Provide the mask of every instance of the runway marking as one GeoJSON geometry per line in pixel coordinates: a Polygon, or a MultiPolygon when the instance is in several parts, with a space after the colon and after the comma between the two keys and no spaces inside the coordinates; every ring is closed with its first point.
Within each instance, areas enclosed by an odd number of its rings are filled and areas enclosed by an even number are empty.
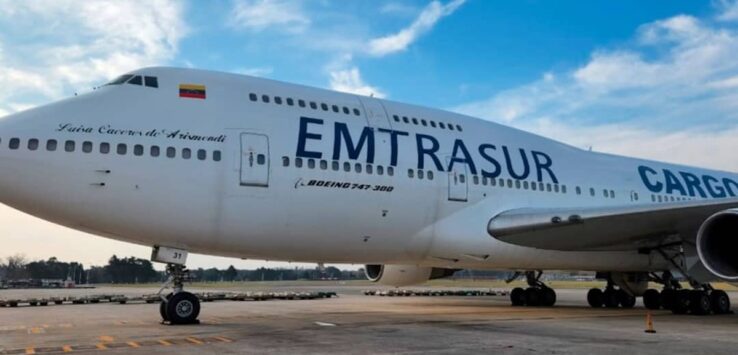
{"type": "Polygon", "coordinates": [[[66,345],[62,346],[62,351],[65,352],[72,352],[73,350],[73,348],[69,345],[66,345]]]}
{"type": "Polygon", "coordinates": [[[335,327],[336,325],[336,324],[324,322],[317,321],[313,323],[319,326],[328,327],[335,327]]]}
{"type": "Polygon", "coordinates": [[[229,343],[234,341],[230,339],[222,336],[215,336],[213,338],[223,342],[229,343]]]}
{"type": "Polygon", "coordinates": [[[107,335],[102,335],[100,336],[99,337],[100,341],[104,343],[110,343],[114,341],[115,339],[114,337],[107,335]]]}
{"type": "Polygon", "coordinates": [[[28,330],[28,334],[42,334],[46,332],[44,328],[38,327],[34,327],[29,329],[28,330]]]}
{"type": "Polygon", "coordinates": [[[204,344],[204,342],[196,338],[192,337],[186,337],[185,339],[190,342],[194,344],[200,345],[204,344]]]}
{"type": "Polygon", "coordinates": [[[139,348],[140,346],[137,342],[131,341],[130,341],[125,344],[128,344],[130,347],[135,348],[139,348]]]}
{"type": "Polygon", "coordinates": [[[106,345],[102,343],[98,343],[97,345],[96,343],[96,348],[100,350],[106,350],[107,348],[107,346],[106,345]]]}
{"type": "Polygon", "coordinates": [[[162,339],[158,340],[158,342],[162,345],[166,346],[170,346],[172,345],[169,341],[162,339]]]}
{"type": "Polygon", "coordinates": [[[27,355],[31,355],[35,354],[35,348],[33,347],[27,347],[25,350],[25,354],[27,355]]]}

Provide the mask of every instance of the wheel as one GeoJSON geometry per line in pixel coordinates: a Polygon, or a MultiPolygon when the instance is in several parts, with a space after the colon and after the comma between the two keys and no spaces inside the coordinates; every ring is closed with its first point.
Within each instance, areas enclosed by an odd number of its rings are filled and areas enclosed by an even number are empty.
{"type": "Polygon", "coordinates": [[[600,308],[603,306],[604,300],[603,292],[601,289],[593,288],[588,291],[587,298],[588,303],[591,307],[596,308],[600,308]]]}
{"type": "Polygon", "coordinates": [[[510,299],[513,307],[514,306],[524,306],[526,298],[525,297],[525,291],[523,288],[517,287],[512,290],[510,294],[510,299]]]}
{"type": "Polygon", "coordinates": [[[691,298],[690,301],[690,306],[689,304],[691,314],[698,315],[705,315],[711,313],[711,303],[709,295],[706,291],[698,290],[692,290],[690,293],[691,298]]]}
{"type": "Polygon", "coordinates": [[[178,292],[170,297],[166,303],[166,315],[171,324],[190,324],[196,322],[200,311],[200,301],[196,296],[188,292],[178,292]]]}
{"type": "Polygon", "coordinates": [[[644,292],[643,296],[643,303],[645,308],[652,310],[656,310],[660,309],[661,305],[661,295],[658,290],[653,289],[649,289],[644,292]]]}
{"type": "Polygon", "coordinates": [[[621,289],[617,291],[619,305],[623,308],[633,308],[635,305],[636,301],[636,297],[632,295],[621,289]]]}
{"type": "Polygon", "coordinates": [[[716,314],[725,314],[729,313],[731,308],[730,301],[729,297],[725,291],[719,290],[715,290],[711,292],[710,296],[711,310],[716,314]]]}
{"type": "Polygon", "coordinates": [[[617,291],[613,289],[609,289],[604,291],[603,296],[603,302],[605,307],[608,308],[617,308],[620,304],[618,295],[618,291],[617,291]]]}
{"type": "MultiPolygon", "coordinates": [[[[166,311],[166,308],[167,302],[163,301],[160,303],[159,311],[163,321],[169,321],[166,311]]],[[[170,293],[164,297],[168,300],[171,298],[172,294],[173,293],[170,293]]],[[[124,301],[120,301],[123,302],[124,304],[124,301]]]]}
{"type": "Polygon", "coordinates": [[[526,302],[525,302],[527,306],[534,306],[532,307],[539,306],[541,303],[541,293],[538,288],[530,287],[525,290],[525,296],[526,302]]]}
{"type": "Polygon", "coordinates": [[[691,294],[690,290],[685,290],[681,289],[676,291],[675,290],[671,311],[675,314],[686,314],[690,307],[691,294]]]}
{"type": "Polygon", "coordinates": [[[670,289],[666,289],[661,292],[661,303],[663,308],[667,310],[671,310],[673,308],[676,296],[676,290],[670,289]]]}
{"type": "Polygon", "coordinates": [[[557,298],[555,290],[547,287],[540,290],[541,296],[541,305],[547,307],[553,307],[556,302],[557,298]]]}

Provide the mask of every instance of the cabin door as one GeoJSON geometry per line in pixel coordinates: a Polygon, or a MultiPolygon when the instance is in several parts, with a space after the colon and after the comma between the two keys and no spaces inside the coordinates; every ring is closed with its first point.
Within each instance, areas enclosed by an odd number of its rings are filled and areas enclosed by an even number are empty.
{"type": "Polygon", "coordinates": [[[269,187],[269,171],[270,167],[269,148],[269,141],[267,135],[248,133],[241,133],[240,138],[241,147],[240,166],[240,185],[244,186],[269,187]]]}
{"type": "Polygon", "coordinates": [[[384,106],[381,101],[374,98],[368,97],[361,97],[360,100],[365,112],[368,125],[376,128],[391,129],[390,121],[384,106]]]}
{"type": "MultiPolygon", "coordinates": [[[[455,201],[466,202],[468,199],[468,176],[465,163],[455,162],[448,173],[448,201],[455,201]]],[[[446,161],[448,165],[452,157],[447,157],[446,161]]]]}

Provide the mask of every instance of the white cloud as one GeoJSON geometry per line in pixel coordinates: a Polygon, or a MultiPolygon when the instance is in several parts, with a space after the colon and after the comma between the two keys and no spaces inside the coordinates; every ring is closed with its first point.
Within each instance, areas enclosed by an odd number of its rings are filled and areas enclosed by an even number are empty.
{"type": "Polygon", "coordinates": [[[370,40],[368,44],[368,53],[375,56],[382,56],[393,53],[403,51],[419,37],[426,32],[432,29],[435,24],[442,18],[451,14],[464,4],[466,0],[453,0],[443,5],[438,1],[434,1],[427,5],[411,25],[394,34],[370,40]]]}
{"type": "Polygon", "coordinates": [[[371,86],[363,82],[358,68],[354,67],[353,68],[342,70],[338,70],[330,72],[330,88],[334,90],[366,96],[373,96],[379,98],[383,98],[387,96],[379,89],[371,86]]]}
{"type": "Polygon", "coordinates": [[[104,0],[80,2],[69,0],[47,0],[23,2],[6,0],[0,0],[0,20],[3,30],[0,34],[3,50],[0,59],[0,106],[7,111],[14,111],[10,107],[14,101],[23,102],[25,107],[61,97],[75,91],[87,89],[117,75],[140,67],[165,63],[175,56],[179,41],[188,33],[182,17],[184,12],[181,3],[168,0],[138,0],[120,1],[104,0]]]}
{"type": "Polygon", "coordinates": [[[738,1],[732,0],[720,0],[716,2],[722,10],[718,18],[719,20],[726,21],[733,21],[738,20],[738,1]]]}
{"type": "Polygon", "coordinates": [[[311,23],[309,17],[305,15],[300,2],[279,0],[239,0],[234,3],[229,24],[236,28],[246,29],[256,31],[261,31],[267,29],[274,29],[282,31],[298,33],[304,31],[311,23]]]}

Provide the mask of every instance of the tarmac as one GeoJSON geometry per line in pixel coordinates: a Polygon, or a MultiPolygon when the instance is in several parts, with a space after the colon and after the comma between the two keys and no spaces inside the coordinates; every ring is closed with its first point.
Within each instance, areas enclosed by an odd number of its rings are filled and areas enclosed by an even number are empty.
{"type": "MultiPolygon", "coordinates": [[[[0,354],[97,353],[124,354],[175,353],[180,354],[225,353],[325,353],[329,354],[400,353],[466,353],[547,354],[570,353],[625,354],[679,354],[686,353],[733,354],[738,348],[738,315],[706,316],[674,315],[667,311],[652,311],[655,334],[645,333],[647,312],[640,303],[633,309],[590,309],[585,302],[586,290],[557,290],[559,302],[552,308],[511,307],[507,296],[366,296],[362,292],[365,288],[336,286],[332,288],[320,287],[321,291],[336,291],[339,297],[308,300],[226,301],[203,303],[199,325],[173,326],[161,324],[157,304],[136,303],[123,305],[115,303],[8,307],[0,308],[0,354]]],[[[140,294],[156,292],[154,288],[99,288],[91,290],[0,290],[0,298],[17,297],[44,297],[72,294],[140,294]]],[[[295,292],[315,292],[315,287],[291,287],[295,292]]],[[[734,302],[738,302],[738,293],[730,293],[734,302]]]]}

